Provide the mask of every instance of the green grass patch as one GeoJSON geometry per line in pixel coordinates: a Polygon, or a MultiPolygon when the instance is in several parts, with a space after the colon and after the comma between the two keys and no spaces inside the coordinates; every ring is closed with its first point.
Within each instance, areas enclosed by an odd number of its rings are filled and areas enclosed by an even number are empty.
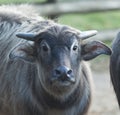
{"type": "Polygon", "coordinates": [[[63,24],[69,25],[78,29],[84,30],[85,29],[94,29],[101,30],[108,29],[119,28],[120,26],[120,11],[113,11],[109,12],[99,13],[83,14],[76,14],[64,15],[59,18],[59,22],[63,24]]]}

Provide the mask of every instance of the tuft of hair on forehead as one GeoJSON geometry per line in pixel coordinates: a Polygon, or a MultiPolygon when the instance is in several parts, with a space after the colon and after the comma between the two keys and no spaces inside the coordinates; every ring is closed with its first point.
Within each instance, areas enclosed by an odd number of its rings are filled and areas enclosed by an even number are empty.
{"type": "Polygon", "coordinates": [[[69,27],[70,26],[56,24],[51,26],[50,26],[44,30],[44,33],[46,33],[56,38],[58,38],[60,36],[64,38],[64,37],[68,37],[77,36],[79,32],[73,28],[69,27]]]}

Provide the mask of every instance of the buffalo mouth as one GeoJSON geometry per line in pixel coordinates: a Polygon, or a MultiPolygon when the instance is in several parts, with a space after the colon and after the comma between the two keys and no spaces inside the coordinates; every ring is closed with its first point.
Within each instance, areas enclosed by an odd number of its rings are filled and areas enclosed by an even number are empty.
{"type": "Polygon", "coordinates": [[[63,86],[69,86],[75,84],[76,81],[74,77],[65,76],[59,77],[57,78],[53,76],[51,80],[52,85],[63,86]]]}

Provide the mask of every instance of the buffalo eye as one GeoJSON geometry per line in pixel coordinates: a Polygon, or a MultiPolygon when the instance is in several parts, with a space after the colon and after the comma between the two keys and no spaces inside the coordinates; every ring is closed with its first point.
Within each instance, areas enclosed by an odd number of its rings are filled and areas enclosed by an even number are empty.
{"type": "Polygon", "coordinates": [[[72,49],[74,50],[72,51],[76,51],[78,48],[77,44],[76,46],[75,44],[72,49]]]}
{"type": "Polygon", "coordinates": [[[48,47],[44,44],[42,46],[42,50],[46,52],[48,51],[48,47]]]}
{"type": "Polygon", "coordinates": [[[71,46],[71,51],[75,52],[78,51],[79,47],[79,44],[77,40],[74,40],[71,46]]]}
{"type": "Polygon", "coordinates": [[[44,52],[48,52],[49,50],[49,45],[45,42],[47,41],[42,41],[41,44],[41,50],[44,52]]]}

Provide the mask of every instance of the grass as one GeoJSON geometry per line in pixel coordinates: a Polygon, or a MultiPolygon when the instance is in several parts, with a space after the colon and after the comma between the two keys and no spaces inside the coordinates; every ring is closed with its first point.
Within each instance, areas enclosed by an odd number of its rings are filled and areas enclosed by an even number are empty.
{"type": "Polygon", "coordinates": [[[107,29],[120,28],[120,11],[112,11],[108,12],[100,13],[84,14],[75,14],[65,15],[59,18],[59,22],[63,24],[66,24],[81,30],[88,29],[93,29],[102,30],[107,29]]]}

